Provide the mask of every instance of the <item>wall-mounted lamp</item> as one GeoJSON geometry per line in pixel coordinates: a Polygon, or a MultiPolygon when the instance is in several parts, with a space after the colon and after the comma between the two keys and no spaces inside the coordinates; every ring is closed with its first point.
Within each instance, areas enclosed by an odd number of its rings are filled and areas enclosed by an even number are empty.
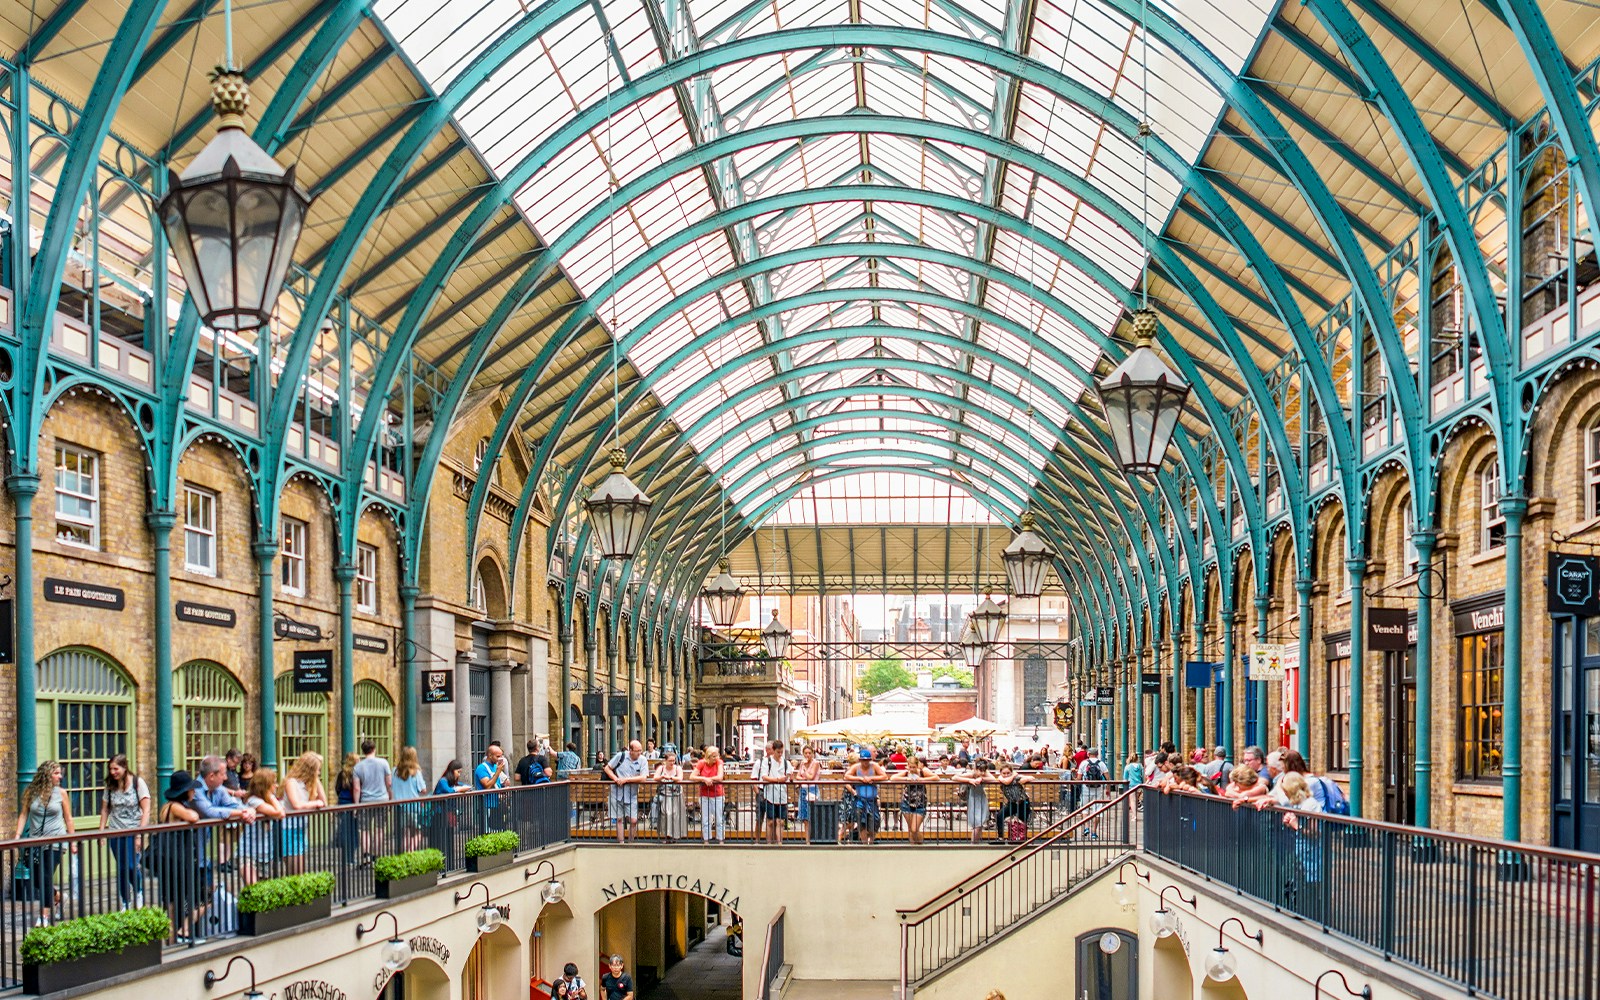
{"type": "Polygon", "coordinates": [[[1218,944],[1206,961],[1206,977],[1214,982],[1225,982],[1233,978],[1237,972],[1238,962],[1225,945],[1223,933],[1229,923],[1239,923],[1241,937],[1252,939],[1260,946],[1263,941],[1263,932],[1259,930],[1253,935],[1247,932],[1241,919],[1235,916],[1230,916],[1222,922],[1218,929],[1218,944]]]}
{"type": "Polygon", "coordinates": [[[1174,891],[1178,900],[1193,908],[1198,900],[1193,896],[1185,898],[1180,888],[1175,885],[1170,885],[1162,889],[1158,897],[1158,909],[1151,915],[1150,928],[1157,938],[1166,938],[1175,933],[1177,928],[1177,918],[1175,913],[1166,907],[1165,896],[1168,891],[1174,891]]]}
{"type": "Polygon", "coordinates": [[[560,902],[564,898],[565,886],[557,877],[553,861],[546,859],[531,869],[525,869],[524,876],[525,882],[537,876],[540,871],[548,864],[550,870],[550,877],[541,893],[541,898],[545,904],[550,905],[560,902]]]}
{"type": "Polygon", "coordinates": [[[227,979],[235,962],[244,962],[250,973],[250,985],[242,994],[243,1000],[262,1000],[264,994],[256,988],[256,972],[252,960],[239,954],[231,958],[220,975],[209,969],[205,971],[203,980],[205,988],[209,990],[227,979]]]}
{"type": "Polygon", "coordinates": [[[357,926],[356,931],[357,940],[376,930],[380,917],[389,916],[393,924],[393,936],[380,948],[380,960],[383,968],[390,973],[400,972],[408,967],[412,960],[413,954],[409,943],[400,938],[397,916],[390,911],[385,910],[375,914],[371,926],[357,926]]]}
{"type": "Polygon", "coordinates": [[[1349,983],[1343,972],[1336,969],[1330,969],[1321,974],[1315,982],[1313,1000],[1319,1000],[1323,996],[1322,981],[1329,976],[1337,976],[1345,991],[1349,996],[1361,998],[1365,1000],[1371,1000],[1372,992],[1370,986],[1364,985],[1359,991],[1351,988],[1349,983]]]}
{"type": "Polygon", "coordinates": [[[456,905],[465,899],[470,898],[476,888],[482,887],[485,895],[485,902],[483,906],[478,912],[476,920],[477,928],[480,934],[489,934],[500,926],[504,919],[499,909],[495,907],[491,900],[489,887],[481,881],[472,883],[465,892],[458,892],[454,894],[454,901],[456,905]]]}
{"type": "Polygon", "coordinates": [[[1133,904],[1134,900],[1131,885],[1124,880],[1123,870],[1131,866],[1136,877],[1148,883],[1151,877],[1149,872],[1140,872],[1134,861],[1128,860],[1119,865],[1117,873],[1117,880],[1114,885],[1114,897],[1119,906],[1127,907],[1133,904]]]}

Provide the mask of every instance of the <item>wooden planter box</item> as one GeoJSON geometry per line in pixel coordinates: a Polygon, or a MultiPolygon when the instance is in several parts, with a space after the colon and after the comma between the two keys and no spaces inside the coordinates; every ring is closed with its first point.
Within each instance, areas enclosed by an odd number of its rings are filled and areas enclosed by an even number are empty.
{"type": "Polygon", "coordinates": [[[514,859],[514,852],[507,851],[491,855],[466,858],[468,871],[475,873],[485,873],[509,866],[514,859]]]}
{"type": "Polygon", "coordinates": [[[437,885],[439,872],[431,872],[393,881],[380,881],[376,883],[376,894],[379,899],[394,899],[432,888],[437,885]]]}
{"type": "Polygon", "coordinates": [[[136,971],[161,965],[162,945],[159,941],[128,948],[121,952],[92,954],[72,961],[41,965],[23,964],[24,993],[43,994],[75,988],[136,971]]]}
{"type": "Polygon", "coordinates": [[[271,933],[329,917],[331,912],[331,896],[326,896],[308,903],[255,913],[239,913],[239,931],[241,935],[253,936],[271,933]]]}

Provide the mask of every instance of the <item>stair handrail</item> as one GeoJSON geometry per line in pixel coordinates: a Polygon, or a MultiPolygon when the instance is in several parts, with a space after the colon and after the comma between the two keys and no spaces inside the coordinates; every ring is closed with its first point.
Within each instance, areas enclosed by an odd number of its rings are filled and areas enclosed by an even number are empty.
{"type": "Polygon", "coordinates": [[[762,980],[758,987],[757,1000],[771,1000],[771,986],[776,970],[772,966],[772,956],[775,931],[781,924],[787,908],[781,905],[769,922],[766,930],[762,964],[762,980]]]}
{"type": "Polygon", "coordinates": [[[907,909],[897,909],[896,913],[903,925],[913,915],[922,914],[926,911],[938,909],[972,889],[999,876],[1022,861],[1024,852],[1030,855],[1038,849],[1050,846],[1079,829],[1084,824],[1098,819],[1114,805],[1124,802],[1136,794],[1141,786],[1127,789],[1116,797],[1090,801],[1006,852],[982,868],[965,876],[959,881],[918,906],[907,909]]]}

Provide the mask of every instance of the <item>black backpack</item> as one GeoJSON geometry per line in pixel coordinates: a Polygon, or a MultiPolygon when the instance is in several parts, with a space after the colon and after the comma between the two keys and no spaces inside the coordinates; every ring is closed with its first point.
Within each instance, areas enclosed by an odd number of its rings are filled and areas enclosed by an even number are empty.
{"type": "Polygon", "coordinates": [[[1086,763],[1084,775],[1084,780],[1089,781],[1102,781],[1107,780],[1106,773],[1102,764],[1098,759],[1090,758],[1086,763]]]}

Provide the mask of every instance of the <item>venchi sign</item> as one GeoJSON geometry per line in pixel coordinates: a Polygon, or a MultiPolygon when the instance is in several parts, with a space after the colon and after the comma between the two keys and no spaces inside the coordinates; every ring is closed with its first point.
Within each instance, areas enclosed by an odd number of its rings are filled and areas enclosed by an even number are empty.
{"type": "Polygon", "coordinates": [[[601,887],[603,899],[609,901],[634,893],[657,890],[676,890],[697,894],[738,912],[741,896],[733,894],[727,886],[719,886],[713,881],[679,873],[659,873],[630,876],[601,887]]]}

